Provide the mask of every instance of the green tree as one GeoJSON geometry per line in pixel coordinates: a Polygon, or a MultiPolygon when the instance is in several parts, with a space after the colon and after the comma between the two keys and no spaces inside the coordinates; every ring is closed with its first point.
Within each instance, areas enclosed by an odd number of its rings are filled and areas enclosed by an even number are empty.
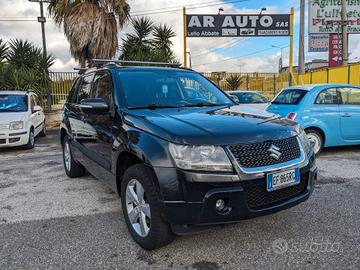
{"type": "Polygon", "coordinates": [[[122,28],[129,19],[130,15],[130,7],[126,0],[51,0],[48,9],[56,24],[63,25],[64,32],[70,44],[70,51],[73,57],[80,62],[81,67],[86,67],[86,62],[94,58],[101,58],[110,59],[115,56],[118,46],[118,39],[117,24],[122,28]]]}
{"type": "Polygon", "coordinates": [[[226,83],[230,91],[231,90],[238,90],[243,80],[242,79],[239,75],[233,74],[232,74],[227,78],[226,79],[226,83]]]}
{"type": "Polygon", "coordinates": [[[148,61],[171,62],[175,62],[176,60],[175,55],[172,49],[173,44],[171,40],[175,35],[174,30],[170,26],[161,24],[155,25],[148,17],[143,17],[139,18],[136,18],[131,21],[134,33],[128,34],[122,41],[120,60],[139,61],[148,61]]]}
{"type": "Polygon", "coordinates": [[[24,90],[33,89],[41,97],[43,96],[49,86],[50,80],[49,76],[47,75],[47,71],[53,64],[55,60],[54,56],[48,55],[46,60],[43,59],[42,50],[29,42],[16,39],[10,41],[8,44],[0,40],[0,90],[24,90]]]}

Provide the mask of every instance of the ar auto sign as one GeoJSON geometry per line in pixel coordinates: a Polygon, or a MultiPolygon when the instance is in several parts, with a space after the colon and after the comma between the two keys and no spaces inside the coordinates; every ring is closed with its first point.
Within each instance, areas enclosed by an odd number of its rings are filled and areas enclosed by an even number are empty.
{"type": "MultiPolygon", "coordinates": [[[[309,34],[323,34],[340,33],[342,32],[341,27],[341,4],[342,0],[309,0],[309,34]]],[[[349,34],[360,34],[360,0],[346,0],[347,6],[347,22],[348,24],[347,29],[349,34]]]]}
{"type": "Polygon", "coordinates": [[[249,14],[243,15],[201,15],[194,14],[190,15],[186,15],[187,30],[186,37],[230,37],[253,36],[290,36],[290,14],[253,15],[249,14]]]}

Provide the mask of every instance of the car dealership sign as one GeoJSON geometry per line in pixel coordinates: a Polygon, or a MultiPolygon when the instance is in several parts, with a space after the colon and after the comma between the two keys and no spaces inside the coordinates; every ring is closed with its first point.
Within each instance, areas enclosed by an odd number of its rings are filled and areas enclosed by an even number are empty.
{"type": "Polygon", "coordinates": [[[186,25],[187,29],[186,36],[189,37],[228,37],[251,36],[290,36],[290,14],[279,14],[253,15],[249,14],[243,15],[195,15],[186,15],[186,25]]]}
{"type": "MultiPolygon", "coordinates": [[[[341,32],[341,0],[310,0],[309,3],[309,34],[323,34],[336,33],[341,32]]],[[[347,9],[348,31],[349,34],[360,34],[360,0],[347,0],[347,9]]]]}

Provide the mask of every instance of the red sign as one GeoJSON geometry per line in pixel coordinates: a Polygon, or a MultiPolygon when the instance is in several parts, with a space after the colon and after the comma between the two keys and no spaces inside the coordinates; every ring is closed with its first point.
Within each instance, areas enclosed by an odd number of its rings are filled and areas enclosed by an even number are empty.
{"type": "Polygon", "coordinates": [[[329,67],[333,67],[342,66],[343,60],[343,53],[342,38],[342,34],[330,34],[329,37],[329,67]]]}

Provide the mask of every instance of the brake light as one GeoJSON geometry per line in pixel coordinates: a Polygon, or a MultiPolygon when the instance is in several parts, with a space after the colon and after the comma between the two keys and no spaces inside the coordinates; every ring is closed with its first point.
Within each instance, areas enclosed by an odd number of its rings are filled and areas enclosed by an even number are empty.
{"type": "Polygon", "coordinates": [[[287,119],[294,120],[295,120],[295,119],[297,115],[295,112],[291,112],[287,115],[287,119]]]}

